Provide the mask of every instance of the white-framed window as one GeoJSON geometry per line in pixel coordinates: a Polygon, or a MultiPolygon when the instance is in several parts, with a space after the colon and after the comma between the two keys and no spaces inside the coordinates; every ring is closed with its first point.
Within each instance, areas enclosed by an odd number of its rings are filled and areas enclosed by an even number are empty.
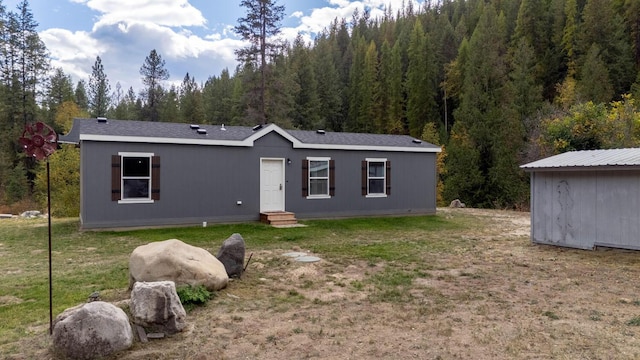
{"type": "Polygon", "coordinates": [[[117,156],[112,156],[112,200],[116,200],[120,203],[145,203],[152,202],[159,199],[159,158],[152,153],[124,152],[119,152],[117,156]]]}
{"type": "Polygon", "coordinates": [[[307,157],[308,165],[308,198],[325,198],[330,197],[330,158],[312,157],[307,157]]]}
{"type": "Polygon", "coordinates": [[[328,157],[309,157],[302,159],[302,196],[308,199],[329,199],[335,196],[335,160],[328,157]]]}
{"type": "Polygon", "coordinates": [[[363,195],[370,197],[386,197],[389,193],[390,188],[389,183],[389,178],[390,162],[385,158],[367,158],[363,163],[363,195]]]}

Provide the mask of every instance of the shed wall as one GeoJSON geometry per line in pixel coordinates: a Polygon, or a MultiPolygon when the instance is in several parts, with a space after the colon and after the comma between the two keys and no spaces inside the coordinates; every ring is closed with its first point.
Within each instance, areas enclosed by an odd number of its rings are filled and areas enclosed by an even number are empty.
{"type": "Polygon", "coordinates": [[[105,142],[82,142],[81,147],[81,219],[83,228],[97,228],[192,224],[206,222],[226,222],[259,220],[260,206],[260,158],[291,158],[291,164],[285,164],[285,206],[287,211],[295,212],[297,218],[406,214],[435,214],[435,153],[423,153],[293,149],[291,142],[275,133],[270,133],[256,141],[254,147],[237,147],[105,142]],[[160,200],[150,204],[121,204],[111,200],[110,157],[120,152],[152,152],[161,158],[160,183],[160,200]],[[308,199],[302,196],[302,160],[309,156],[335,159],[335,196],[328,199],[308,199]],[[372,157],[388,159],[391,163],[391,196],[379,198],[366,198],[361,195],[361,160],[372,157]]]}
{"type": "Polygon", "coordinates": [[[535,172],[531,174],[532,209],[531,216],[532,232],[531,237],[533,242],[579,248],[590,249],[596,246],[636,249],[640,249],[640,200],[640,171],[623,171],[535,172]]]}

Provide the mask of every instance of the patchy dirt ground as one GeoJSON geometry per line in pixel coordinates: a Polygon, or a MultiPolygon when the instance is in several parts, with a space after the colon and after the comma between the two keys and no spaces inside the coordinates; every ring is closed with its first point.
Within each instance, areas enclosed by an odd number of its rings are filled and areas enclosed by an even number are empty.
{"type": "Polygon", "coordinates": [[[364,279],[384,269],[385,263],[354,262],[337,264],[325,259],[316,263],[298,263],[285,258],[282,253],[293,249],[256,252],[243,279],[232,283],[205,307],[190,312],[188,331],[170,338],[145,344],[136,343],[132,349],[113,359],[446,359],[640,359],[640,252],[609,249],[586,251],[531,244],[529,240],[529,213],[466,209],[440,209],[440,213],[448,216],[454,211],[470,213],[480,217],[487,226],[483,229],[463,231],[458,235],[473,242],[473,251],[455,252],[424,259],[431,262],[430,269],[414,279],[407,301],[371,301],[372,289],[364,279]]]}

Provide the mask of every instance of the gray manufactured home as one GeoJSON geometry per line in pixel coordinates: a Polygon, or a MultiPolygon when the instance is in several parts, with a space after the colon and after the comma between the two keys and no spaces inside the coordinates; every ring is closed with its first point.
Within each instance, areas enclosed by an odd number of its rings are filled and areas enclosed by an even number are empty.
{"type": "Polygon", "coordinates": [[[531,185],[531,240],[535,243],[548,244],[586,249],[592,249],[597,246],[631,249],[640,249],[640,148],[627,149],[596,150],[567,152],[520,166],[530,173],[531,185]]]}
{"type": "Polygon", "coordinates": [[[59,141],[80,146],[81,224],[84,229],[192,224],[259,220],[261,213],[286,211],[294,213],[297,218],[313,218],[413,214],[434,214],[436,209],[436,153],[440,151],[439,147],[407,136],[313,131],[285,130],[273,124],[253,127],[214,125],[200,125],[99,119],[75,119],[72,130],[59,141]]]}

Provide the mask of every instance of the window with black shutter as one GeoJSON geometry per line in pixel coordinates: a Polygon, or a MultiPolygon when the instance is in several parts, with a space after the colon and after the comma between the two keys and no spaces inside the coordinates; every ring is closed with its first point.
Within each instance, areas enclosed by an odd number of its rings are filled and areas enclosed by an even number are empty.
{"type": "Polygon", "coordinates": [[[125,203],[145,202],[159,200],[160,198],[160,157],[153,154],[145,153],[120,153],[117,155],[112,155],[111,168],[111,180],[112,186],[111,195],[112,201],[117,201],[125,203]]]}
{"type": "Polygon", "coordinates": [[[309,198],[327,198],[335,195],[335,161],[327,158],[310,157],[302,160],[302,196],[309,198]]]}

